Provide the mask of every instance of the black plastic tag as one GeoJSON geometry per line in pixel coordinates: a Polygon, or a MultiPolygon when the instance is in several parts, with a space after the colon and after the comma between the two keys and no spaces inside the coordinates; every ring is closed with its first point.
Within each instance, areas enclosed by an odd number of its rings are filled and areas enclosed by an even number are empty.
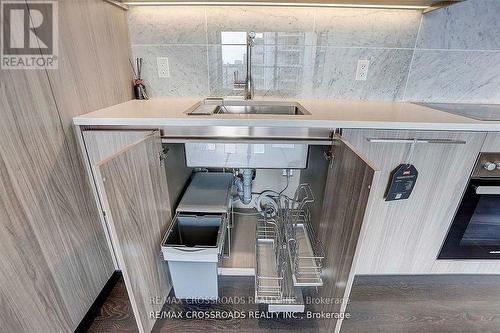
{"type": "Polygon", "coordinates": [[[405,164],[400,164],[391,174],[391,179],[388,188],[386,192],[385,200],[390,201],[408,199],[411,194],[416,182],[418,176],[418,172],[413,165],[405,164]]]}

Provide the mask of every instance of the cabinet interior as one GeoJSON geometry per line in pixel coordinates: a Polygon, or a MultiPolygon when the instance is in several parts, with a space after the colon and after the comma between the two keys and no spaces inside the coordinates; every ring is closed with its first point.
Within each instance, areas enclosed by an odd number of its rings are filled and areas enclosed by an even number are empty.
{"type": "MultiPolygon", "coordinates": [[[[235,200],[234,209],[214,212],[220,217],[211,216],[205,211],[197,216],[198,201],[187,203],[183,201],[185,193],[190,193],[193,180],[208,172],[213,174],[202,178],[229,178],[224,197],[231,197],[227,190],[233,179],[233,168],[205,168],[186,160],[186,142],[208,141],[213,142],[208,150],[219,149],[219,143],[234,145],[233,139],[199,140],[193,138],[167,137],[161,138],[158,131],[141,130],[90,129],[81,131],[93,178],[96,184],[96,199],[102,206],[103,227],[108,231],[110,249],[116,254],[118,269],[121,268],[138,323],[147,331],[155,322],[146,318],[151,311],[160,311],[163,304],[148,304],[150,292],[167,297],[179,282],[181,299],[204,293],[210,299],[218,297],[218,282],[231,280],[248,292],[249,280],[254,280],[254,295],[241,295],[253,298],[259,309],[277,313],[295,313],[318,310],[343,315],[346,307],[344,300],[349,294],[353,279],[352,264],[376,168],[340,137],[317,140],[255,138],[244,142],[259,143],[251,148],[273,153],[261,163],[274,162],[280,148],[289,149],[292,144],[307,145],[307,150],[301,150],[300,158],[290,152],[281,154],[296,164],[273,164],[274,168],[255,168],[252,184],[253,200],[236,184],[239,200],[252,202],[258,194],[266,190],[271,191],[271,198],[260,201],[270,203],[279,214],[258,214],[253,205],[243,205],[235,200]],[[222,230],[231,232],[218,232],[216,246],[196,246],[189,248],[192,244],[167,244],[168,236],[181,212],[195,217],[187,224],[195,224],[206,218],[220,218],[222,230]],[[317,305],[297,301],[309,298],[326,298],[338,301],[317,305]],[[273,218],[294,223],[274,223],[280,227],[268,230],[273,218]],[[288,199],[298,188],[303,195],[301,200],[288,199]],[[193,265],[207,273],[194,274],[191,269],[193,265]],[[196,252],[204,257],[196,257],[197,261],[188,253],[196,252]],[[274,196],[280,200],[274,207],[271,202],[274,196]],[[308,209],[298,209],[298,203],[304,203],[308,209]]],[[[338,322],[336,316],[321,323],[329,331],[333,331],[338,322]]],[[[238,177],[248,184],[248,171],[238,169],[238,177]]],[[[201,207],[213,200],[201,200],[201,207]]],[[[209,188],[218,187],[213,181],[209,188]]]]}
{"type": "MultiPolygon", "coordinates": [[[[307,167],[304,169],[292,169],[292,173],[289,186],[285,189],[284,193],[292,197],[298,185],[305,183],[309,184],[314,194],[315,200],[312,206],[311,213],[314,221],[318,221],[325,187],[329,162],[326,157],[331,148],[329,145],[309,145],[307,160],[307,167]]],[[[206,169],[188,167],[186,164],[184,143],[164,143],[163,146],[168,152],[168,156],[165,160],[165,170],[168,177],[168,190],[172,212],[175,210],[194,172],[233,172],[232,168],[203,168],[206,169]]],[[[283,176],[283,169],[257,169],[253,181],[253,199],[255,196],[255,191],[263,192],[264,190],[281,191],[286,183],[286,176],[283,176]]],[[[243,209],[247,209],[252,208],[248,205],[243,205],[240,203],[236,203],[236,208],[243,209]]]]}
{"type": "MultiPolygon", "coordinates": [[[[309,145],[307,156],[306,167],[302,169],[292,169],[289,178],[285,169],[255,169],[254,177],[252,183],[252,201],[245,205],[237,197],[232,201],[233,205],[228,232],[230,240],[224,244],[230,248],[224,250],[225,255],[219,260],[218,271],[219,276],[225,275],[238,276],[255,276],[257,259],[260,265],[267,266],[261,257],[256,258],[256,254],[259,253],[259,234],[258,225],[263,223],[264,217],[255,207],[255,201],[260,194],[266,191],[272,191],[276,193],[280,193],[293,200],[296,190],[303,184],[307,184],[315,198],[313,202],[308,203],[308,210],[310,214],[310,232],[316,233],[319,227],[326,181],[329,165],[328,153],[331,149],[331,145],[309,145]]],[[[165,161],[165,172],[168,179],[167,184],[171,208],[174,213],[193,175],[198,172],[220,172],[233,173],[236,169],[228,168],[191,168],[186,165],[185,147],[183,143],[164,143],[162,148],[169,153],[165,161]]],[[[314,234],[313,239],[318,242],[314,234]]],[[[288,262],[289,258],[283,257],[288,262]]],[[[295,288],[291,282],[291,288],[295,288]]],[[[305,282],[306,286],[311,285],[305,282]]],[[[289,270],[293,269],[289,266],[289,270]]]]}

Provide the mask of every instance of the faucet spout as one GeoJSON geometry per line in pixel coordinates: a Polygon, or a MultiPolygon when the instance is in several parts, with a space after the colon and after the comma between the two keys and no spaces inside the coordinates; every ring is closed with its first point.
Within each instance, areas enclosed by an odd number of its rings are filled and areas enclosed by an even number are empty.
{"type": "Polygon", "coordinates": [[[244,97],[246,100],[250,100],[253,98],[254,86],[252,76],[252,49],[255,44],[254,40],[256,35],[255,32],[251,32],[247,33],[247,57],[246,61],[247,65],[247,71],[246,76],[244,97]]]}
{"type": "Polygon", "coordinates": [[[252,49],[255,44],[254,40],[256,35],[255,32],[247,32],[246,49],[246,77],[244,81],[240,81],[238,76],[238,72],[234,72],[234,89],[244,89],[244,94],[243,96],[245,100],[252,100],[254,91],[254,86],[252,76],[252,49]]]}

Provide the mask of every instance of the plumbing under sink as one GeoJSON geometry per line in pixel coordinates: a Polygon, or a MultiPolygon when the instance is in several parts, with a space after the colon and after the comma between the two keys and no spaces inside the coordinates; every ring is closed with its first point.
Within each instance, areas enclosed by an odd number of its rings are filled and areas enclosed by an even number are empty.
{"type": "Polygon", "coordinates": [[[308,115],[311,114],[298,103],[294,102],[271,102],[247,100],[237,101],[222,101],[214,102],[206,100],[192,110],[188,112],[188,115],[202,115],[225,114],[257,114],[280,115],[308,115]]]}

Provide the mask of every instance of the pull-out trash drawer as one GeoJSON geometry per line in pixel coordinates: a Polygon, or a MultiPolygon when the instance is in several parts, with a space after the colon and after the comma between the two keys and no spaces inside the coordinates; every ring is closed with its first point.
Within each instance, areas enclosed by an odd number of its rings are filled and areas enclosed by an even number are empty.
{"type": "Polygon", "coordinates": [[[213,299],[218,297],[218,262],[223,252],[227,228],[227,214],[211,214],[201,215],[182,213],[177,213],[162,242],[161,247],[164,259],[168,261],[169,268],[176,297],[184,299],[202,298],[213,299]]]}

